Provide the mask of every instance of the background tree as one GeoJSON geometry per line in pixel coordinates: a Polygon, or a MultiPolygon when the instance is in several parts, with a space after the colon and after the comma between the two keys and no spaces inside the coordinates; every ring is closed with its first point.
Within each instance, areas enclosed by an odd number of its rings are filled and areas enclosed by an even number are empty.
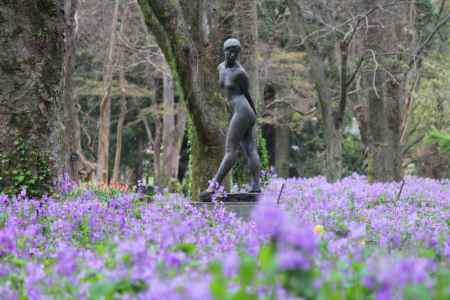
{"type": "Polygon", "coordinates": [[[63,1],[18,1],[3,1],[0,5],[0,40],[2,47],[0,54],[0,157],[0,190],[12,193],[19,192],[22,186],[28,186],[30,195],[38,195],[49,189],[51,177],[61,172],[64,166],[62,132],[62,79],[64,23],[63,1]]]}
{"type": "Polygon", "coordinates": [[[79,160],[79,151],[81,148],[80,127],[77,108],[77,100],[74,96],[74,82],[73,78],[74,72],[76,53],[76,46],[78,29],[76,17],[79,5],[78,0],[66,0],[64,9],[65,15],[65,27],[64,32],[65,36],[64,51],[64,92],[63,90],[64,105],[64,171],[69,175],[72,180],[77,181],[79,180],[79,171],[80,167],[79,160]]]}

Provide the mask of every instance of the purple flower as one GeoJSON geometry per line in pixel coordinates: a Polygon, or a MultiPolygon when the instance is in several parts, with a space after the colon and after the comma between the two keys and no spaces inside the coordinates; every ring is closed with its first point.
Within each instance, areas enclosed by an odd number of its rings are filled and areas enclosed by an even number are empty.
{"type": "Polygon", "coordinates": [[[56,252],[56,259],[55,270],[60,274],[68,277],[72,275],[76,271],[77,267],[77,257],[78,251],[70,245],[64,243],[60,243],[57,247],[56,252]]]}
{"type": "Polygon", "coordinates": [[[16,235],[14,229],[10,227],[6,227],[2,229],[0,229],[0,257],[6,254],[15,252],[16,248],[16,235]]]}
{"type": "Polygon", "coordinates": [[[314,233],[312,226],[304,226],[299,223],[295,222],[286,222],[282,228],[281,233],[280,241],[287,242],[288,244],[300,249],[309,255],[313,256],[317,252],[317,248],[318,244],[317,241],[317,237],[314,233]]]}
{"type": "Polygon", "coordinates": [[[234,276],[238,271],[239,270],[240,258],[237,252],[235,251],[231,251],[233,252],[228,253],[223,260],[223,268],[225,276],[230,277],[234,276]]]}
{"type": "Polygon", "coordinates": [[[366,225],[364,224],[360,224],[353,222],[352,222],[349,227],[350,227],[350,234],[353,239],[359,239],[365,237],[366,233],[366,225]]]}
{"type": "Polygon", "coordinates": [[[300,251],[292,250],[288,250],[286,251],[281,251],[281,252],[277,254],[277,260],[279,267],[283,270],[295,270],[293,269],[307,270],[311,268],[311,260],[307,257],[300,251]]]}
{"type": "Polygon", "coordinates": [[[382,285],[377,291],[375,297],[376,300],[388,300],[392,299],[392,297],[391,286],[388,284],[382,284],[382,285]]]}
{"type": "Polygon", "coordinates": [[[258,231],[262,234],[266,236],[273,237],[279,234],[284,221],[284,215],[283,211],[272,203],[264,203],[262,202],[257,205],[252,214],[252,217],[256,224],[258,231]]]}

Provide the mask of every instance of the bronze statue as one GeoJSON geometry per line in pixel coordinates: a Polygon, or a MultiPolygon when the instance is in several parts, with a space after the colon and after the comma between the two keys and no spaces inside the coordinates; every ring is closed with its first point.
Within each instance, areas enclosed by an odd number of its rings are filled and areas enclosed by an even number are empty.
{"type": "MultiPolygon", "coordinates": [[[[219,82],[222,94],[229,103],[233,113],[228,129],[226,138],[225,153],[224,157],[216,174],[213,179],[214,183],[221,184],[223,180],[235,163],[237,159],[239,146],[241,147],[248,161],[251,175],[251,183],[249,192],[254,193],[260,192],[260,183],[259,176],[261,165],[259,156],[257,152],[255,124],[256,124],[256,111],[255,106],[249,93],[249,80],[246,72],[239,62],[239,56],[241,48],[239,40],[235,38],[230,38],[225,41],[224,45],[225,61],[218,66],[219,76],[219,82]]],[[[214,185],[208,188],[207,193],[214,192],[214,185]]]]}

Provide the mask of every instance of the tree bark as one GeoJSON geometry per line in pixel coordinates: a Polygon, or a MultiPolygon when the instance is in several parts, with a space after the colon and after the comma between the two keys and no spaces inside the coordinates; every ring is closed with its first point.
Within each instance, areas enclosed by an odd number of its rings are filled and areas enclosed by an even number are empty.
{"type": "Polygon", "coordinates": [[[105,62],[104,78],[104,95],[101,100],[100,105],[99,130],[98,150],[96,172],[96,181],[107,183],[109,179],[109,141],[111,121],[111,96],[112,82],[114,70],[114,58],[116,50],[116,31],[120,0],[116,0],[112,19],[110,40],[108,52],[108,56],[105,62]]]}
{"type": "Polygon", "coordinates": [[[80,127],[77,106],[77,102],[74,96],[74,86],[73,77],[76,54],[76,45],[77,33],[75,16],[78,9],[78,0],[65,0],[65,42],[64,65],[64,153],[65,171],[73,181],[79,181],[80,177],[79,170],[80,172],[79,157],[78,151],[81,147],[80,127]]]}
{"type": "MultiPolygon", "coordinates": [[[[363,84],[368,90],[368,118],[369,140],[368,176],[370,181],[400,181],[402,177],[401,167],[402,163],[402,148],[400,142],[401,138],[402,116],[403,104],[405,96],[405,66],[410,53],[413,39],[411,25],[415,22],[410,19],[410,4],[406,3],[388,8],[389,12],[379,9],[367,17],[368,26],[364,41],[364,50],[370,54],[370,58],[363,76],[364,80],[363,84]]],[[[389,3],[384,0],[377,1],[364,1],[364,8],[368,10],[389,3]]]]}
{"type": "Polygon", "coordinates": [[[198,193],[208,186],[208,182],[215,174],[223,156],[227,119],[225,102],[219,93],[217,66],[221,61],[223,41],[234,34],[233,29],[236,22],[234,15],[237,0],[215,0],[211,1],[189,0],[168,1],[164,0],[139,0],[147,25],[154,35],[171,69],[173,78],[179,85],[182,96],[185,101],[193,125],[192,156],[192,198],[196,199],[198,193]]]}
{"type": "MultiPolygon", "coordinates": [[[[34,150],[42,152],[49,158],[51,173],[55,176],[61,173],[64,166],[62,112],[63,103],[62,96],[62,73],[64,45],[64,24],[63,1],[45,1],[41,2],[19,0],[15,1],[2,1],[0,5],[0,131],[0,154],[14,154],[15,141],[25,140],[34,150]]],[[[29,170],[34,173],[34,169],[29,170]]]]}
{"type": "MultiPolygon", "coordinates": [[[[112,181],[114,183],[118,183],[120,180],[120,170],[123,141],[123,130],[125,119],[127,112],[127,98],[126,94],[127,82],[125,76],[125,55],[126,55],[124,46],[121,50],[119,62],[120,64],[119,79],[119,83],[121,92],[120,109],[117,126],[116,139],[116,146],[114,162],[112,181]]],[[[128,26],[129,10],[129,4],[127,4],[123,16],[120,32],[122,35],[126,34],[128,26]]]]}
{"type": "Polygon", "coordinates": [[[259,74],[257,58],[258,49],[257,44],[258,40],[257,15],[257,0],[241,0],[236,2],[235,13],[237,17],[237,25],[235,31],[241,42],[242,47],[241,54],[242,57],[241,62],[249,76],[250,88],[250,94],[255,102],[256,109],[261,112],[263,108],[262,98],[260,97],[259,74]]]}
{"type": "Polygon", "coordinates": [[[116,137],[116,146],[114,164],[112,180],[110,180],[114,183],[120,182],[120,170],[121,160],[123,141],[123,130],[125,119],[127,112],[127,104],[126,87],[127,83],[125,77],[124,70],[122,69],[119,75],[121,94],[120,106],[120,110],[118,119],[116,137]]]}
{"type": "Polygon", "coordinates": [[[280,125],[275,127],[275,170],[277,175],[281,177],[285,178],[289,177],[289,155],[290,135],[290,131],[289,127],[280,125]]]}
{"type": "Polygon", "coordinates": [[[162,183],[162,168],[161,163],[162,141],[163,126],[162,111],[162,107],[164,95],[164,84],[163,75],[161,74],[155,78],[155,85],[156,89],[154,106],[158,108],[154,118],[155,126],[155,131],[153,137],[152,145],[153,151],[153,163],[154,181],[154,185],[160,187],[162,183]]]}
{"type": "Polygon", "coordinates": [[[175,104],[174,85],[172,78],[168,75],[164,75],[164,105],[163,128],[163,132],[162,143],[163,147],[162,178],[163,176],[162,182],[163,186],[169,188],[169,190],[174,191],[174,187],[172,185],[177,182],[181,148],[184,136],[184,133],[186,125],[186,113],[180,104],[175,104]]]}

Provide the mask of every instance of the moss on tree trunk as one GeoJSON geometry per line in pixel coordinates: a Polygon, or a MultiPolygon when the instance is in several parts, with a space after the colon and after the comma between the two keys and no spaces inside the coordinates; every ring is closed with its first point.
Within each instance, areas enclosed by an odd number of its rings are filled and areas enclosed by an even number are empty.
{"type": "MultiPolygon", "coordinates": [[[[0,54],[0,153],[13,159],[15,155],[19,159],[23,159],[17,151],[18,141],[22,141],[28,145],[28,151],[42,153],[48,160],[52,175],[56,175],[62,164],[61,156],[62,142],[60,121],[61,95],[61,76],[63,56],[64,21],[63,8],[63,1],[51,0],[33,2],[35,1],[16,0],[18,1],[3,1],[0,5],[0,44],[2,48],[0,54]]],[[[39,168],[30,166],[30,171],[37,181],[42,180],[49,181],[49,176],[39,177],[39,168]]],[[[5,175],[2,182],[16,182],[12,175],[5,175]]],[[[4,174],[8,173],[12,170],[3,170],[4,174]]],[[[9,168],[16,168],[13,164],[9,168]]]]}

